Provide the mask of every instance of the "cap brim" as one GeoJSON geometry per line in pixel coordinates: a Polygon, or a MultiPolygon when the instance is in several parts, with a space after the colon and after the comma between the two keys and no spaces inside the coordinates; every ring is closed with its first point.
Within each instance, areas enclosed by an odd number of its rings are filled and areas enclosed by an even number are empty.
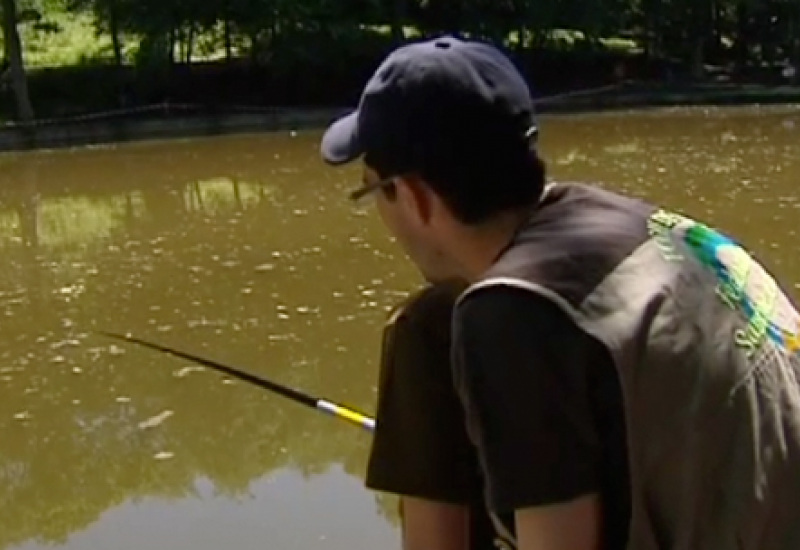
{"type": "Polygon", "coordinates": [[[363,151],[357,135],[357,128],[358,112],[356,111],[334,122],[327,130],[322,138],[321,147],[321,151],[323,159],[330,164],[337,165],[347,163],[356,159],[362,155],[363,151]]]}

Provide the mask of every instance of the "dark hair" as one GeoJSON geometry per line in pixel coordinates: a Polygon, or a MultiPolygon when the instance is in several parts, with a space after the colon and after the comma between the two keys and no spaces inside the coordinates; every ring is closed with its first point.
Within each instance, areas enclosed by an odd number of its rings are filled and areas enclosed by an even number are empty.
{"type": "MultiPolygon", "coordinates": [[[[546,168],[535,147],[526,140],[521,140],[517,137],[513,140],[496,140],[487,147],[486,143],[466,145],[462,142],[456,147],[441,147],[416,155],[413,164],[403,172],[417,174],[440,196],[460,222],[470,225],[481,224],[504,212],[530,207],[540,199],[546,180],[546,168]]],[[[398,173],[393,170],[382,169],[379,165],[371,164],[369,155],[366,160],[382,178],[398,173]]],[[[392,186],[383,190],[391,200],[394,190],[392,186]]]]}

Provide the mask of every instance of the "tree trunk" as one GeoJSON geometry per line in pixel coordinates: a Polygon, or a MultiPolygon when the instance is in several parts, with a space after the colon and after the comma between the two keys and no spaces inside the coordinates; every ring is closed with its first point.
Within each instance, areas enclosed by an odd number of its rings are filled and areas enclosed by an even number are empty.
{"type": "Polygon", "coordinates": [[[231,27],[230,18],[226,15],[223,23],[224,27],[223,31],[224,33],[224,43],[226,59],[229,63],[232,59],[233,55],[232,48],[232,44],[231,27]]]}
{"type": "Polygon", "coordinates": [[[33,120],[34,114],[30,99],[22,51],[22,47],[17,25],[17,16],[15,0],[2,0],[4,41],[5,45],[5,56],[10,65],[10,72],[17,105],[17,113],[19,120],[25,122],[33,120]]]}
{"type": "Polygon", "coordinates": [[[798,31],[800,31],[800,13],[796,12],[793,21],[791,36],[792,45],[791,49],[790,62],[793,69],[793,73],[790,81],[795,85],[800,84],[800,36],[798,36],[798,31]]]}
{"type": "Polygon", "coordinates": [[[743,0],[736,5],[736,39],[734,43],[734,56],[737,69],[740,72],[744,71],[748,61],[749,53],[749,26],[748,21],[749,13],[748,4],[743,0]]]}
{"type": "Polygon", "coordinates": [[[661,4],[662,0],[650,0],[644,4],[644,57],[649,60],[658,59],[661,55],[662,29],[659,24],[661,12],[661,4]]]}
{"type": "Polygon", "coordinates": [[[170,30],[167,37],[167,63],[170,68],[174,66],[175,62],[175,52],[178,34],[178,30],[173,26],[170,30]]]}
{"type": "Polygon", "coordinates": [[[122,67],[123,63],[123,59],[122,46],[120,38],[119,25],[117,9],[117,0],[110,0],[108,7],[109,31],[111,35],[113,51],[114,53],[115,63],[118,68],[122,67]]]}
{"type": "Polygon", "coordinates": [[[525,25],[526,24],[522,23],[517,26],[517,38],[516,51],[521,53],[526,51],[526,34],[527,30],[525,25]]]}
{"type": "Polygon", "coordinates": [[[253,67],[258,66],[259,62],[259,49],[258,31],[253,30],[249,33],[250,45],[250,49],[251,63],[253,67]]]}
{"type": "Polygon", "coordinates": [[[691,38],[692,49],[691,52],[691,64],[692,76],[696,79],[702,79],[705,75],[705,63],[707,59],[708,49],[713,33],[712,20],[713,0],[695,0],[690,12],[693,19],[691,38]]]}
{"type": "Polygon", "coordinates": [[[712,0],[710,30],[710,42],[709,46],[710,50],[710,55],[717,59],[722,52],[722,47],[723,29],[721,28],[724,17],[721,11],[720,1],[712,0]]]}
{"type": "Polygon", "coordinates": [[[392,0],[392,12],[391,27],[392,37],[395,44],[400,44],[405,41],[405,36],[403,27],[406,15],[406,0],[392,0]]]}
{"type": "Polygon", "coordinates": [[[121,40],[120,37],[118,8],[117,4],[118,0],[108,0],[107,7],[107,14],[109,25],[109,33],[111,37],[115,63],[115,72],[114,76],[117,93],[118,106],[123,108],[128,106],[130,99],[124,84],[123,64],[124,64],[121,40]]]}
{"type": "Polygon", "coordinates": [[[186,49],[185,62],[187,66],[191,65],[195,38],[195,29],[194,25],[190,25],[187,35],[186,42],[186,49]]]}
{"type": "Polygon", "coordinates": [[[701,37],[695,37],[693,50],[692,51],[691,70],[693,78],[700,80],[705,76],[705,69],[704,65],[705,57],[705,40],[701,37]]]}

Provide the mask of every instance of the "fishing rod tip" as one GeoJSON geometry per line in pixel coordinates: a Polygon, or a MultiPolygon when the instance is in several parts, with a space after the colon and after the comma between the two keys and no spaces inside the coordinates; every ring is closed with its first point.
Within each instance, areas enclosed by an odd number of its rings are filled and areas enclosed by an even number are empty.
{"type": "Polygon", "coordinates": [[[96,330],[95,333],[101,335],[117,339],[132,340],[134,335],[130,332],[122,333],[118,333],[101,330],[96,330]]]}

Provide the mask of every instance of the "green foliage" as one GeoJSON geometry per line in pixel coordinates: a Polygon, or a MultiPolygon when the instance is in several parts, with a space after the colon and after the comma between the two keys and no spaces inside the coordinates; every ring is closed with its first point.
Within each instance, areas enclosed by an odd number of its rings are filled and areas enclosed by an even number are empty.
{"type": "Polygon", "coordinates": [[[98,34],[94,31],[93,16],[88,14],[67,14],[62,12],[47,14],[46,25],[21,25],[20,31],[25,48],[25,59],[27,67],[72,65],[79,64],[88,59],[104,57],[104,53],[110,46],[110,37],[98,34]]]}
{"type": "MultiPolygon", "coordinates": [[[[92,97],[96,105],[116,106],[121,96],[134,89],[138,102],[170,99],[188,102],[289,103],[350,101],[369,70],[398,41],[450,32],[491,40],[511,50],[528,74],[535,75],[540,93],[605,84],[619,77],[679,81],[722,74],[741,80],[783,82],[780,64],[790,59],[800,67],[800,0],[518,0],[16,0],[27,67],[117,65],[119,71],[103,72],[100,80],[87,76],[91,89],[75,89],[73,95],[52,88],[61,77],[49,75],[36,81],[49,83],[30,92],[46,104],[67,97],[92,97]],[[206,62],[228,60],[211,69],[206,62]]],[[[75,71],[65,75],[58,86],[74,86],[75,71]]],[[[81,110],[71,104],[52,109],[60,113],[81,110]]]]}
{"type": "MultiPolygon", "coordinates": [[[[274,58],[276,44],[292,41],[291,36],[312,34],[327,37],[373,29],[388,36],[401,34],[407,38],[444,32],[457,32],[496,41],[518,50],[548,47],[637,51],[641,49],[652,55],[681,60],[685,63],[708,61],[734,61],[743,64],[771,61],[800,54],[800,0],[553,0],[546,2],[520,0],[19,0],[20,20],[30,65],[72,64],[90,59],[114,58],[112,37],[118,40],[122,63],[137,60],[148,64],[172,61],[180,51],[196,60],[246,55],[260,64],[274,58]],[[141,44],[142,52],[131,55],[141,44]]],[[[291,52],[297,61],[318,55],[318,45],[313,40],[300,52],[291,52]]]]}

